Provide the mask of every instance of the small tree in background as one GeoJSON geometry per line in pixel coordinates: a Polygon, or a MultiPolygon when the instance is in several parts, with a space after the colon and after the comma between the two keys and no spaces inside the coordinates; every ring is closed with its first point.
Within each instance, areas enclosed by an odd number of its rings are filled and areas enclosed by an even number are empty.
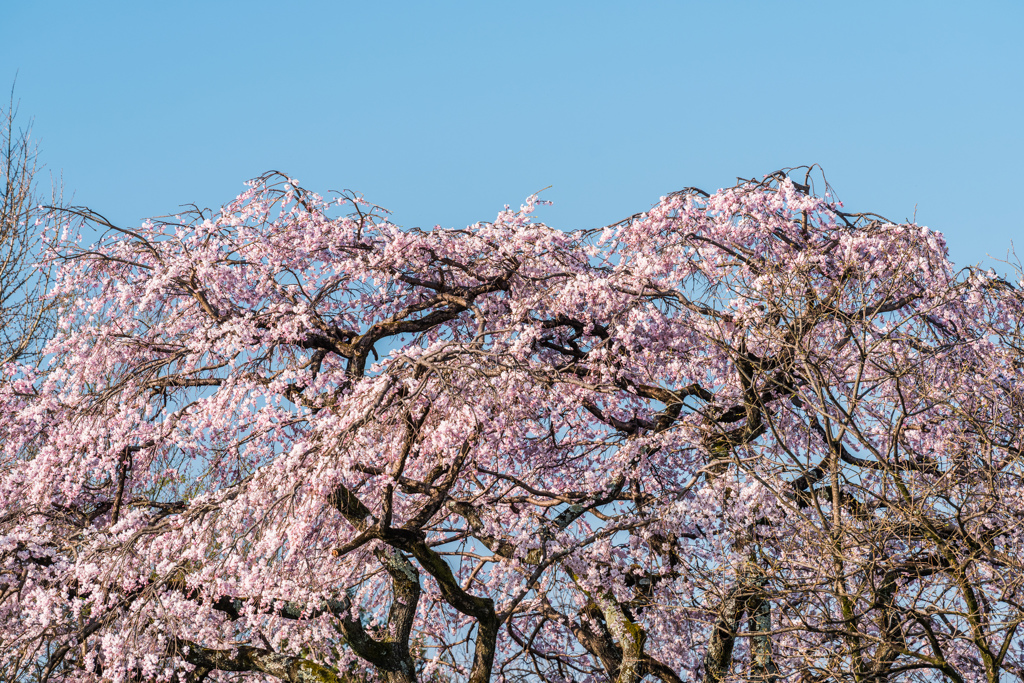
{"type": "Polygon", "coordinates": [[[36,177],[39,170],[38,149],[31,136],[31,126],[19,128],[17,122],[17,107],[12,93],[7,110],[0,108],[0,217],[0,363],[33,358],[52,332],[57,311],[57,301],[43,297],[50,283],[49,270],[35,267],[40,255],[39,228],[38,222],[43,217],[36,177]]]}
{"type": "Polygon", "coordinates": [[[0,666],[5,680],[118,681],[284,680],[328,681],[355,674],[401,683],[417,680],[683,681],[1002,681],[1021,677],[1022,558],[1023,299],[1018,285],[975,270],[954,271],[940,235],[923,227],[845,211],[831,196],[813,193],[809,172],[794,180],[784,172],[709,194],[691,188],[665,197],[649,211],[603,229],[565,234],[533,220],[534,202],[462,230],[403,230],[353,194],[325,200],[283,176],[268,173],[226,207],[126,229],[114,226],[93,248],[58,240],[52,259],[61,266],[52,296],[78,293],[40,367],[19,366],[0,396],[0,666]]]}

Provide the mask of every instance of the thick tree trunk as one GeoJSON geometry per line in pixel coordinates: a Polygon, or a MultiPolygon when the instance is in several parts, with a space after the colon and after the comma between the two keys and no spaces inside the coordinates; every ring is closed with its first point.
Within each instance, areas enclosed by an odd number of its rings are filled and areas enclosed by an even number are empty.
{"type": "Polygon", "coordinates": [[[766,683],[775,683],[778,679],[778,669],[774,661],[771,637],[772,624],[771,603],[763,593],[757,592],[747,601],[747,610],[749,617],[749,629],[752,634],[751,639],[751,680],[766,683]]]}
{"type": "Polygon", "coordinates": [[[604,616],[608,629],[619,645],[621,656],[616,683],[638,683],[646,672],[644,649],[646,635],[641,627],[633,621],[622,606],[611,595],[603,595],[595,599],[604,616]]]}
{"type": "Polygon", "coordinates": [[[747,595],[742,585],[738,585],[731,589],[724,599],[710,637],[704,659],[704,671],[701,679],[701,683],[721,683],[729,672],[735,640],[743,615],[747,595]]]}

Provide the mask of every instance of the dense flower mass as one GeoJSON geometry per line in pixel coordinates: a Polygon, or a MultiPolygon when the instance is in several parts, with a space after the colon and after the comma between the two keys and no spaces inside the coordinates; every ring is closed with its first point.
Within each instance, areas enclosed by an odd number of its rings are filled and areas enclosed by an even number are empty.
{"type": "Polygon", "coordinates": [[[999,683],[1024,677],[1024,480],[1024,344],[1021,289],[992,273],[953,270],[941,235],[923,227],[855,213],[782,173],[709,194],[692,189],[664,197],[650,210],[603,229],[568,234],[534,221],[536,200],[464,229],[403,230],[359,196],[320,197],[279,174],[268,174],[220,210],[109,230],[98,244],[85,248],[55,222],[50,263],[61,266],[53,296],[74,300],[38,366],[7,365],[0,380],[0,678],[6,681],[153,682],[220,680],[553,681],[940,681],[999,683]]]}

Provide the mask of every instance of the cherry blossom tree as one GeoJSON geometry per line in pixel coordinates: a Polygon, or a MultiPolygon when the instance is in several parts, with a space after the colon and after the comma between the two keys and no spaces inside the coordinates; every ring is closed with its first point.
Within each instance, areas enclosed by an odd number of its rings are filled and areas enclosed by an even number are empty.
{"type": "Polygon", "coordinates": [[[664,197],[648,211],[599,230],[565,233],[535,221],[536,200],[465,229],[402,229],[356,194],[320,197],[279,173],[267,174],[219,212],[199,211],[127,230],[83,209],[69,209],[52,225],[58,280],[50,296],[77,296],[39,364],[6,366],[0,393],[0,672],[10,681],[386,680],[615,681],[1004,681],[1023,677],[1022,454],[1024,342],[1022,285],[975,269],[955,271],[938,232],[845,210],[826,187],[817,195],[808,170],[743,182],[711,195],[692,188],[664,197]],[[108,231],[93,247],[55,233],[80,218],[108,231]]]}

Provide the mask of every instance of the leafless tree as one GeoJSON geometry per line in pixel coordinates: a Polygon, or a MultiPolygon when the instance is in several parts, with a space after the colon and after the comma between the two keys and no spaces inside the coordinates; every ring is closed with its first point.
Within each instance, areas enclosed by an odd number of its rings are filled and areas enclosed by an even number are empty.
{"type": "MultiPolygon", "coordinates": [[[[44,298],[50,278],[50,272],[35,266],[39,243],[37,221],[42,215],[37,176],[41,169],[38,146],[31,136],[31,120],[26,127],[19,127],[18,108],[12,89],[7,109],[0,108],[0,204],[0,363],[26,359],[39,351],[39,341],[48,337],[57,304],[53,299],[44,298]]],[[[60,191],[55,189],[54,200],[60,191]]]]}

